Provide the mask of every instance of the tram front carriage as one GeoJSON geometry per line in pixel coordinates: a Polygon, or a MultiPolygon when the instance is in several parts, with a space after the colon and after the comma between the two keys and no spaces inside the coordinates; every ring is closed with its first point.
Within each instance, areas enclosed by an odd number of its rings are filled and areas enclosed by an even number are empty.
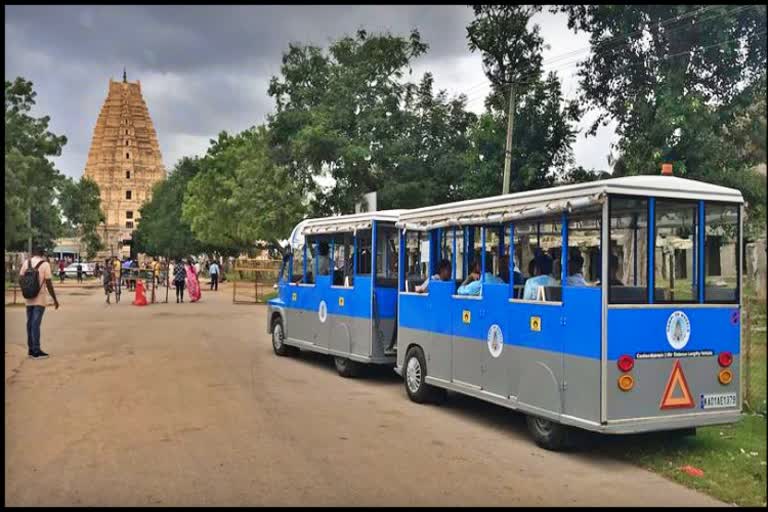
{"type": "Polygon", "coordinates": [[[690,431],[698,426],[736,422],[740,416],[740,303],[742,195],[736,190],[675,177],[646,176],[620,178],[461,202],[406,211],[400,217],[400,257],[398,334],[396,371],[403,376],[407,393],[414,402],[438,400],[448,389],[525,412],[534,439],[545,448],[557,449],[570,445],[579,429],[618,434],[660,430],[690,431]],[[475,260],[481,264],[480,294],[467,295],[466,281],[475,260]],[[450,261],[450,280],[437,278],[438,261],[450,261]]]}
{"type": "Polygon", "coordinates": [[[291,251],[284,259],[278,283],[279,296],[267,303],[267,328],[272,337],[274,352],[279,355],[294,355],[301,349],[332,355],[338,372],[345,377],[356,376],[361,369],[361,364],[394,364],[396,345],[395,337],[397,288],[397,233],[395,225],[400,209],[368,213],[306,220],[297,225],[291,236],[291,251]]]}

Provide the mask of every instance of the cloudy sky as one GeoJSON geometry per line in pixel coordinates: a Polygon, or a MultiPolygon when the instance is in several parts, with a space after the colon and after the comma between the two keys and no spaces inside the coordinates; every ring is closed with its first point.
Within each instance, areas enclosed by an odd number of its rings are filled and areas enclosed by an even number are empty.
{"type": "MultiPolygon", "coordinates": [[[[156,128],[166,169],[171,169],[179,157],[205,153],[210,139],[223,129],[233,133],[264,122],[274,103],[266,93],[270,77],[278,74],[281,56],[291,42],[310,43],[326,47],[330,41],[364,27],[369,33],[385,31],[406,35],[415,27],[430,46],[429,52],[414,63],[415,78],[428,70],[434,74],[437,88],[445,89],[451,94],[467,94],[471,111],[481,112],[489,86],[482,71],[480,55],[468,51],[465,28],[473,16],[470,8],[463,6],[347,6],[5,6],[5,79],[21,76],[32,81],[38,95],[36,115],[51,115],[51,131],[69,138],[62,155],[56,162],[62,173],[78,178],[83,172],[96,119],[107,93],[109,78],[120,80],[125,65],[129,80],[141,80],[143,94],[156,128]]],[[[567,99],[577,94],[576,62],[588,55],[588,36],[567,30],[565,17],[544,12],[535,18],[549,49],[544,52],[545,68],[560,74],[567,99]]],[[[577,164],[606,170],[610,143],[616,139],[611,125],[589,138],[580,135],[574,149],[577,164]]],[[[587,126],[594,114],[586,117],[581,126],[587,126]]]]}

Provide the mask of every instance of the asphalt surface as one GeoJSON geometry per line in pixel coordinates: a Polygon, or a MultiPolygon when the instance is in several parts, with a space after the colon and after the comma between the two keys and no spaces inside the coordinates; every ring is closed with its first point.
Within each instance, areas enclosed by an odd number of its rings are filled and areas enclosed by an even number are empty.
{"type": "Polygon", "coordinates": [[[217,293],[204,290],[202,303],[132,306],[126,292],[122,304],[107,306],[99,289],[62,288],[59,311],[47,310],[42,325],[43,349],[52,356],[39,362],[26,358],[25,309],[5,307],[5,505],[66,505],[588,505],[611,506],[634,505],[719,505],[717,501],[594,449],[572,453],[555,453],[538,448],[528,436],[523,416],[491,404],[453,394],[442,407],[410,403],[400,379],[390,368],[373,369],[360,379],[341,379],[329,357],[304,352],[297,358],[275,357],[266,331],[264,306],[231,304],[231,288],[225,284],[217,293]]]}

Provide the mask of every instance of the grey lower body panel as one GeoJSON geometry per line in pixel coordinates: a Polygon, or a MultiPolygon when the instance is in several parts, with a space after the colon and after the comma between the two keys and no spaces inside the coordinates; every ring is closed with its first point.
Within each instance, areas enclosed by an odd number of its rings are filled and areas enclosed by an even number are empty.
{"type": "Polygon", "coordinates": [[[485,341],[405,328],[399,327],[396,373],[402,376],[406,351],[412,345],[419,345],[424,352],[427,368],[427,383],[560,423],[598,432],[620,434],[695,427],[736,422],[741,417],[737,408],[710,411],[698,408],[701,394],[731,392],[739,392],[738,357],[733,362],[734,381],[727,386],[717,383],[718,364],[714,357],[690,359],[681,362],[696,405],[686,409],[660,409],[660,403],[674,360],[636,360],[632,373],[636,386],[629,392],[620,391],[616,383],[620,373],[614,361],[609,361],[608,380],[608,423],[600,423],[600,360],[505,344],[498,357],[493,357],[485,341]]]}
{"type": "Polygon", "coordinates": [[[282,312],[285,316],[286,343],[307,350],[347,358],[358,362],[378,364],[391,364],[395,362],[395,355],[385,354],[379,346],[373,347],[371,342],[372,326],[371,319],[328,314],[323,322],[317,312],[313,311],[291,308],[287,308],[282,312]]]}

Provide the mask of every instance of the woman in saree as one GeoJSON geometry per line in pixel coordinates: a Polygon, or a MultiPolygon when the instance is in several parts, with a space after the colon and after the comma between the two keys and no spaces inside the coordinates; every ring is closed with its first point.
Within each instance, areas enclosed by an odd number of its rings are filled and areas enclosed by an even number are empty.
{"type": "Polygon", "coordinates": [[[192,302],[196,302],[200,300],[201,296],[201,290],[199,284],[198,278],[196,274],[194,265],[191,259],[189,259],[186,266],[187,283],[190,300],[192,302]]]}

